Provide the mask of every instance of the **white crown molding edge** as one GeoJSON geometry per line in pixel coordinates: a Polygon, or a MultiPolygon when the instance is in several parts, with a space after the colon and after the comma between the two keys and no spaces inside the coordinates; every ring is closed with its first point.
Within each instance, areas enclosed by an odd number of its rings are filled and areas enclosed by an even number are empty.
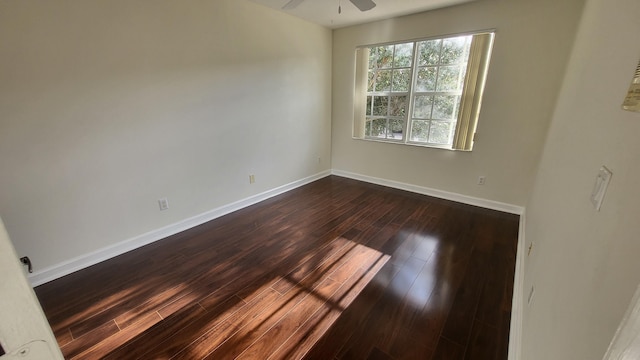
{"type": "Polygon", "coordinates": [[[331,171],[327,170],[313,175],[266,191],[219,207],[183,220],[120,242],[74,258],[35,272],[29,275],[29,279],[33,287],[55,280],[64,276],[135,249],[197,226],[212,220],[286,192],[331,175],[331,171]]]}
{"type": "Polygon", "coordinates": [[[359,174],[341,170],[334,169],[330,172],[334,175],[375,184],[394,188],[447,200],[504,212],[519,215],[524,214],[524,208],[520,206],[460,194],[416,185],[359,174]]]}

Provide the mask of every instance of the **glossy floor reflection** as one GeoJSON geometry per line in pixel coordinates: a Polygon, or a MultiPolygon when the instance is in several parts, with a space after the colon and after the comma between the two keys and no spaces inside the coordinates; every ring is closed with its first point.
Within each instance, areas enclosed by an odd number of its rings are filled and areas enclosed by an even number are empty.
{"type": "Polygon", "coordinates": [[[35,289],[67,359],[224,359],[228,358],[281,359],[506,359],[518,224],[516,216],[331,176],[39,287],[35,289]]]}

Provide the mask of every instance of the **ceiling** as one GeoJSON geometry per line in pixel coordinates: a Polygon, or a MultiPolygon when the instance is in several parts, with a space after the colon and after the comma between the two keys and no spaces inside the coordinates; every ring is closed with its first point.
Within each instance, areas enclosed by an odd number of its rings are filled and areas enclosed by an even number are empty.
{"type": "Polygon", "coordinates": [[[474,1],[476,0],[373,0],[378,6],[368,11],[362,12],[357,8],[348,0],[305,0],[294,9],[288,10],[283,10],[282,7],[290,1],[288,0],[249,0],[254,2],[292,15],[329,28],[336,28],[404,15],[426,11],[458,4],[474,1]],[[338,5],[341,5],[342,12],[338,15],[338,5]]]}

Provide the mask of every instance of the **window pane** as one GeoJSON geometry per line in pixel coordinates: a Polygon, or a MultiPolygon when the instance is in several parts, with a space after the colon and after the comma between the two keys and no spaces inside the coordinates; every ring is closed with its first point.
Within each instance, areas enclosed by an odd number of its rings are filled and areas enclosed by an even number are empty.
{"type": "Polygon", "coordinates": [[[466,134],[477,124],[477,112],[465,110],[468,105],[471,110],[479,107],[488,59],[493,41],[493,33],[482,33],[473,35],[444,38],[359,48],[356,52],[356,70],[355,89],[360,100],[354,101],[354,106],[367,106],[363,114],[362,109],[355,109],[353,136],[362,136],[363,126],[365,137],[374,140],[387,140],[403,144],[410,141],[417,145],[447,148],[454,150],[471,150],[472,138],[466,134]],[[471,80],[467,89],[464,83],[467,77],[471,80]],[[461,131],[460,137],[454,136],[459,127],[461,131]],[[368,51],[368,66],[364,61],[368,51]],[[473,42],[475,51],[470,51],[473,42]],[[462,94],[466,102],[461,103],[462,94]]]}
{"type": "Polygon", "coordinates": [[[408,43],[402,44],[395,45],[394,67],[410,67],[412,63],[413,51],[413,43],[408,43]]]}
{"type": "Polygon", "coordinates": [[[418,69],[418,74],[416,82],[416,91],[420,92],[435,91],[436,84],[437,68],[435,67],[426,67],[418,69]]]}
{"type": "Polygon", "coordinates": [[[419,65],[434,65],[438,64],[440,51],[441,40],[432,40],[420,42],[418,45],[419,51],[418,55],[419,57],[419,65]]]}
{"type": "Polygon", "coordinates": [[[442,144],[446,144],[450,143],[450,139],[451,129],[452,123],[443,121],[432,121],[429,131],[429,142],[432,143],[442,144]]]}
{"type": "Polygon", "coordinates": [[[387,137],[389,138],[401,140],[403,139],[404,121],[405,120],[395,119],[390,119],[389,122],[389,129],[390,131],[387,137]]]}
{"type": "Polygon", "coordinates": [[[438,95],[434,97],[434,102],[432,116],[433,119],[454,119],[456,114],[454,112],[457,108],[456,101],[459,101],[459,96],[438,95]]]}
{"type": "Polygon", "coordinates": [[[370,69],[390,68],[392,64],[393,56],[393,45],[386,46],[381,46],[375,47],[370,49],[369,66],[370,69]]]}
{"type": "Polygon", "coordinates": [[[374,78],[374,91],[390,91],[391,79],[391,70],[382,70],[376,72],[374,78]]]}
{"type": "Polygon", "coordinates": [[[392,91],[399,92],[409,92],[409,86],[411,79],[411,69],[400,69],[398,70],[393,70],[392,91]]]}
{"type": "Polygon", "coordinates": [[[368,71],[367,90],[367,92],[372,92],[374,88],[374,80],[375,76],[373,75],[376,74],[372,71],[368,71]]]}
{"type": "Polygon", "coordinates": [[[421,95],[414,98],[414,105],[413,118],[426,119],[431,118],[431,113],[433,105],[433,96],[425,96],[421,95]]]}
{"type": "Polygon", "coordinates": [[[389,113],[390,116],[403,116],[406,114],[406,110],[408,103],[408,96],[390,96],[389,113]]]}
{"type": "Polygon", "coordinates": [[[441,59],[441,64],[458,64],[466,61],[467,50],[468,44],[469,46],[468,40],[471,36],[462,36],[464,37],[459,37],[444,39],[442,45],[441,59]]]}
{"type": "Polygon", "coordinates": [[[373,119],[371,123],[371,132],[370,136],[375,137],[385,138],[386,136],[386,130],[387,120],[385,119],[373,119]]]}
{"type": "Polygon", "coordinates": [[[461,90],[462,81],[461,72],[462,66],[443,66],[439,68],[438,76],[437,91],[454,91],[461,90]]]}
{"type": "Polygon", "coordinates": [[[377,47],[371,47],[373,48],[368,48],[369,54],[369,55],[368,62],[369,60],[368,69],[370,70],[374,69],[376,67],[377,57],[377,47]]]}
{"type": "Polygon", "coordinates": [[[387,115],[388,105],[388,97],[386,96],[375,96],[374,98],[373,111],[372,115],[377,116],[385,116],[387,115]]]}
{"type": "Polygon", "coordinates": [[[428,141],[429,127],[429,121],[423,121],[415,120],[412,122],[411,137],[411,141],[426,142],[428,141]]]}

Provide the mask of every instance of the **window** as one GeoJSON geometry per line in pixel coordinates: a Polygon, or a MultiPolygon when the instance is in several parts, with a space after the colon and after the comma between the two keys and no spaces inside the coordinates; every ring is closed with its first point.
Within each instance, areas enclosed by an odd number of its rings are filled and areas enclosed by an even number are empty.
{"type": "Polygon", "coordinates": [[[368,139],[469,151],[472,147],[494,33],[477,34],[381,45],[358,48],[356,52],[356,95],[354,101],[354,137],[368,139]]]}

